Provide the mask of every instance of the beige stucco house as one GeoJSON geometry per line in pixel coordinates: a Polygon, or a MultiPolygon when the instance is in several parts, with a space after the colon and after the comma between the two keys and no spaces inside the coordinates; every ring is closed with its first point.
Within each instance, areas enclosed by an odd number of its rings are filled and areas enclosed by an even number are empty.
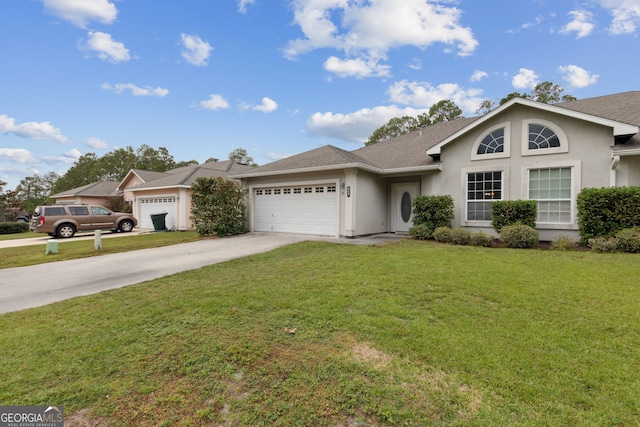
{"type": "Polygon", "coordinates": [[[578,236],[576,197],[582,188],[640,185],[640,90],[552,105],[515,98],[483,116],[445,122],[370,146],[350,151],[331,146],[325,146],[256,168],[229,175],[246,183],[250,230],[255,231],[289,232],[351,237],[380,233],[406,233],[412,225],[409,204],[418,195],[451,195],[455,203],[455,218],[452,225],[493,233],[489,207],[494,200],[534,199],[538,201],[537,228],[543,241],[562,235],[578,236]]]}
{"type": "Polygon", "coordinates": [[[117,187],[127,202],[132,204],[134,216],[138,219],[138,228],[153,229],[152,214],[166,213],[165,222],[167,228],[171,230],[192,230],[191,215],[191,185],[199,178],[227,177],[231,174],[246,172],[254,167],[229,160],[182,167],[165,172],[153,172],[133,169],[129,172],[117,187]]]}

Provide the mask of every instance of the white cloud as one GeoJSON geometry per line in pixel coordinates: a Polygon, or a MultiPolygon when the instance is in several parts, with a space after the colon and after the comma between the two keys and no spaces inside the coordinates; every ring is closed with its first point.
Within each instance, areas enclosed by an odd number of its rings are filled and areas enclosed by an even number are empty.
{"type": "Polygon", "coordinates": [[[16,124],[15,119],[11,118],[6,115],[0,115],[0,134],[6,134],[11,133],[19,137],[37,140],[49,139],[61,143],[67,143],[69,142],[68,138],[61,134],[60,130],[54,127],[48,122],[27,122],[19,124],[16,124]]]}
{"type": "Polygon", "coordinates": [[[461,10],[455,7],[446,7],[444,2],[435,3],[428,0],[404,0],[402,6],[398,8],[398,0],[380,0],[369,2],[354,0],[293,0],[294,21],[300,28],[305,37],[289,41],[283,52],[286,57],[291,59],[316,49],[331,48],[344,52],[347,57],[341,64],[332,59],[332,63],[338,71],[344,72],[346,68],[358,65],[360,70],[363,64],[373,64],[382,59],[386,59],[387,52],[391,49],[406,46],[413,46],[423,49],[437,43],[457,47],[458,55],[463,56],[472,54],[478,44],[470,28],[460,25],[461,10]],[[361,63],[353,63],[353,58],[361,58],[361,63]]]}
{"type": "Polygon", "coordinates": [[[130,60],[131,58],[128,50],[123,43],[115,41],[112,39],[110,34],[105,33],[98,31],[90,31],[88,34],[88,42],[82,46],[83,49],[96,52],[98,57],[103,60],[116,63],[130,60]]]}
{"type": "Polygon", "coordinates": [[[393,83],[388,90],[391,102],[398,103],[428,110],[433,105],[443,100],[450,100],[468,114],[475,112],[482,101],[480,89],[463,89],[457,84],[449,83],[433,86],[428,83],[422,82],[413,82],[405,80],[393,83]]]}
{"type": "Polygon", "coordinates": [[[110,144],[106,141],[102,139],[95,137],[89,137],[84,144],[92,148],[97,149],[106,149],[110,147],[110,144]]]}
{"type": "Polygon", "coordinates": [[[564,34],[568,34],[575,33],[577,39],[582,38],[590,35],[595,27],[595,25],[593,22],[593,15],[591,12],[583,10],[577,10],[569,12],[569,14],[572,18],[572,19],[567,25],[560,30],[560,33],[564,34]]]}
{"type": "Polygon", "coordinates": [[[269,153],[265,153],[264,157],[274,161],[279,160],[292,156],[294,154],[288,153],[284,153],[286,154],[270,152],[269,153]]]}
{"type": "Polygon", "coordinates": [[[62,164],[69,165],[75,163],[82,155],[80,151],[76,149],[71,149],[71,150],[64,152],[62,156],[43,156],[42,160],[49,164],[62,164]]]}
{"type": "Polygon", "coordinates": [[[114,22],[117,16],[118,11],[114,4],[108,0],[41,0],[48,12],[55,16],[59,17],[81,28],[86,28],[88,22],[94,20],[104,24],[110,24],[114,22]]]}
{"type": "Polygon", "coordinates": [[[34,163],[34,159],[30,151],[24,149],[14,148],[0,148],[0,159],[5,159],[15,163],[24,164],[34,163]]]}
{"type": "Polygon", "coordinates": [[[488,73],[487,73],[484,71],[479,70],[475,70],[470,78],[471,81],[473,82],[477,82],[482,80],[488,77],[488,73]]]}
{"type": "Polygon", "coordinates": [[[558,70],[563,76],[563,79],[567,82],[573,87],[580,88],[588,86],[597,82],[599,75],[593,74],[582,68],[578,66],[574,65],[568,65],[566,66],[560,66],[558,70]]]}
{"type": "Polygon", "coordinates": [[[448,99],[452,101],[463,110],[466,115],[473,115],[483,100],[480,96],[482,91],[478,89],[464,89],[455,84],[442,84],[434,87],[427,83],[404,81],[393,83],[388,90],[390,100],[393,105],[362,109],[355,112],[346,114],[327,112],[317,112],[310,117],[307,122],[307,129],[310,134],[346,141],[362,143],[367,140],[373,131],[395,117],[410,116],[415,117],[423,113],[428,113],[430,107],[442,100],[448,99]]]}
{"type": "Polygon", "coordinates": [[[532,70],[524,68],[520,68],[519,73],[512,78],[512,84],[514,88],[519,89],[533,89],[538,84],[538,80],[539,76],[532,70]]]}
{"type": "Polygon", "coordinates": [[[375,60],[370,60],[366,61],[362,58],[342,60],[334,56],[331,56],[324,62],[324,69],[341,77],[353,77],[360,78],[376,76],[376,77],[389,75],[390,66],[381,65],[375,60]]]}
{"type": "Polygon", "coordinates": [[[262,104],[251,107],[251,109],[258,111],[264,112],[265,113],[269,113],[274,111],[278,108],[278,104],[273,100],[265,96],[262,100],[262,104]]]}
{"type": "Polygon", "coordinates": [[[182,34],[181,38],[183,49],[181,56],[190,64],[196,66],[206,66],[208,59],[213,48],[199,37],[194,35],[182,34]]]}
{"type": "Polygon", "coordinates": [[[603,8],[610,10],[613,17],[609,30],[611,33],[616,35],[623,34],[631,34],[636,32],[638,24],[640,23],[640,0],[597,0],[603,8]]]}
{"type": "Polygon", "coordinates": [[[209,99],[200,102],[198,105],[206,109],[211,110],[225,109],[229,108],[229,104],[227,100],[221,95],[217,94],[211,94],[209,99]]]}
{"type": "Polygon", "coordinates": [[[239,0],[238,3],[238,11],[243,14],[246,14],[247,8],[247,6],[251,5],[255,3],[255,0],[239,0]]]}
{"type": "Polygon", "coordinates": [[[169,94],[169,91],[170,90],[158,87],[154,88],[147,86],[143,87],[139,87],[131,83],[120,83],[113,85],[106,83],[102,83],[102,89],[111,91],[117,94],[122,94],[125,90],[129,90],[133,96],[143,96],[164,97],[169,94]]]}
{"type": "Polygon", "coordinates": [[[369,109],[365,108],[352,113],[345,114],[328,112],[323,113],[319,112],[313,114],[308,120],[306,125],[308,130],[311,135],[332,138],[350,142],[361,143],[367,140],[374,130],[381,126],[392,118],[397,117],[401,117],[406,115],[415,116],[428,111],[411,108],[401,108],[394,105],[390,106],[380,106],[369,109]]]}

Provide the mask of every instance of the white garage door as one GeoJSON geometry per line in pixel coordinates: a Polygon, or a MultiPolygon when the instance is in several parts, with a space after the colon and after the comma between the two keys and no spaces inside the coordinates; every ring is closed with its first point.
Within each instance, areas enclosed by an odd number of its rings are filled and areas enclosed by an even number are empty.
{"type": "Polygon", "coordinates": [[[338,195],[335,184],[315,184],[307,185],[266,188],[254,189],[254,195],[255,207],[254,212],[255,216],[254,227],[255,231],[266,231],[337,236],[337,217],[338,195]]]}
{"type": "Polygon", "coordinates": [[[152,214],[157,214],[166,212],[165,223],[167,229],[175,229],[176,225],[176,215],[177,211],[176,196],[168,196],[164,197],[144,198],[140,199],[140,214],[138,220],[138,227],[145,229],[155,229],[151,217],[152,214]]]}

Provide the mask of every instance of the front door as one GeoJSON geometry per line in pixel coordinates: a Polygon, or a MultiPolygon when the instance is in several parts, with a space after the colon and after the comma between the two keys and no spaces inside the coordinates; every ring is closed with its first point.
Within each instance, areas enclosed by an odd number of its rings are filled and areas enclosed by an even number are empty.
{"type": "Polygon", "coordinates": [[[414,199],[419,195],[419,183],[403,183],[401,184],[393,184],[392,188],[393,198],[393,212],[392,219],[396,233],[408,233],[409,228],[413,226],[413,220],[412,207],[414,199]]]}

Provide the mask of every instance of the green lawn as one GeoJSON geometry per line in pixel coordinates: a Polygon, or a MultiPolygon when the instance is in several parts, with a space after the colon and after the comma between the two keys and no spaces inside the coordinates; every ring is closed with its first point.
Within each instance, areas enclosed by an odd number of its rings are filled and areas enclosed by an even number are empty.
{"type": "MultiPolygon", "coordinates": [[[[197,233],[192,231],[185,232],[173,232],[120,236],[108,238],[108,233],[102,234],[102,250],[95,250],[94,239],[85,240],[69,239],[58,239],[58,254],[46,254],[46,239],[36,245],[24,246],[0,249],[0,269],[4,268],[25,266],[65,260],[81,258],[148,248],[164,246],[195,241],[200,239],[197,233]]],[[[33,237],[47,237],[40,233],[28,233],[33,237]]],[[[12,236],[21,236],[21,234],[12,236]]]]}
{"type": "Polygon", "coordinates": [[[101,426],[232,426],[236,425],[327,426],[640,426],[640,270],[637,255],[461,247],[409,240],[378,247],[308,242],[108,292],[0,316],[0,403],[4,405],[64,405],[67,417],[87,408],[84,416],[101,426]]]}

